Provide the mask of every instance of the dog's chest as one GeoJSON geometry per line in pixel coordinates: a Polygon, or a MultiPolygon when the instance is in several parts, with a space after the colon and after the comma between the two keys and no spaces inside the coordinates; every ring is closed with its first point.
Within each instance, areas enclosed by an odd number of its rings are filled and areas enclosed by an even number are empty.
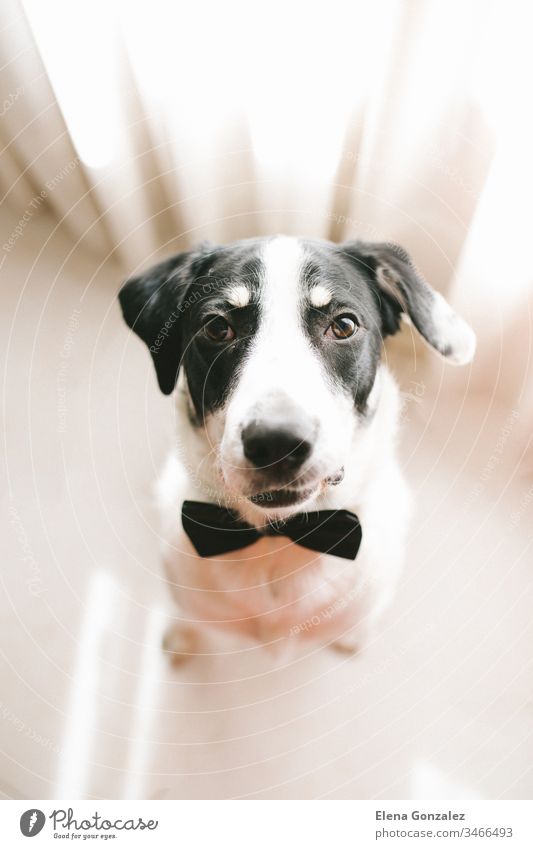
{"type": "Polygon", "coordinates": [[[166,565],[182,609],[196,619],[253,635],[296,632],[308,619],[329,626],[333,618],[342,618],[355,599],[354,588],[357,584],[354,562],[318,554],[295,544],[284,538],[270,538],[262,540],[247,548],[215,559],[199,558],[193,552],[187,539],[182,536],[179,547],[180,554],[166,565]]]}

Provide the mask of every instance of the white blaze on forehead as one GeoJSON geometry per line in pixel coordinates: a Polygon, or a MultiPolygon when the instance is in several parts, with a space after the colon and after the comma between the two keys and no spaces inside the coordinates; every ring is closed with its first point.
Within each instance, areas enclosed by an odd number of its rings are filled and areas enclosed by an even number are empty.
{"type": "Polygon", "coordinates": [[[232,306],[240,308],[247,306],[249,304],[251,295],[246,286],[242,285],[237,285],[230,288],[226,293],[226,297],[228,301],[232,306]]]}
{"type": "Polygon", "coordinates": [[[304,313],[307,300],[303,280],[303,273],[308,257],[300,240],[292,237],[278,236],[264,244],[261,260],[263,264],[259,329],[254,344],[250,349],[241,388],[251,406],[257,403],[264,408],[262,414],[268,417],[285,412],[289,415],[287,401],[300,408],[311,422],[317,418],[316,404],[326,404],[329,397],[322,364],[308,337],[304,324],[304,313]]]}
{"type": "Polygon", "coordinates": [[[264,268],[263,311],[265,323],[275,317],[278,324],[283,318],[294,323],[298,310],[301,271],[304,258],[301,246],[297,239],[283,236],[279,236],[266,243],[262,256],[264,268]]]}
{"type": "Polygon", "coordinates": [[[323,307],[330,303],[332,296],[332,292],[323,285],[317,284],[309,291],[309,298],[311,305],[317,308],[323,307]]]}

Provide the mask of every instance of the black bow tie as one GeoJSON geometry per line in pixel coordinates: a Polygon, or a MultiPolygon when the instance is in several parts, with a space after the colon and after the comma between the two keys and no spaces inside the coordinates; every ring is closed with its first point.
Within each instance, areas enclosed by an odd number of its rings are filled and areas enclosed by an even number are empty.
{"type": "Polygon", "coordinates": [[[362,537],[362,530],[357,516],[346,510],[327,510],[298,514],[283,522],[265,526],[261,531],[241,520],[235,511],[212,504],[193,501],[184,501],[182,511],[182,526],[200,557],[210,557],[241,549],[254,543],[263,537],[275,535],[288,537],[297,544],[312,550],[353,560],[357,555],[362,537]]]}

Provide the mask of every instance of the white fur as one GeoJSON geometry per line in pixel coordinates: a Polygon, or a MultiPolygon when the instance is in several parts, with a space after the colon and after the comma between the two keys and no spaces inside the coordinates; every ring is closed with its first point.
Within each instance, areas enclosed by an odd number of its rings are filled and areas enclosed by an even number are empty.
{"type": "Polygon", "coordinates": [[[314,307],[319,308],[326,306],[330,303],[332,296],[331,291],[321,284],[317,284],[309,291],[309,298],[310,302],[314,307]]]}
{"type": "Polygon", "coordinates": [[[453,310],[448,303],[440,293],[435,291],[432,312],[432,318],[439,334],[439,343],[442,348],[448,347],[452,350],[445,358],[455,365],[463,365],[471,362],[474,356],[476,345],[476,336],[471,327],[459,316],[453,310]]]}
{"type": "Polygon", "coordinates": [[[235,307],[240,308],[246,307],[249,303],[251,295],[249,290],[244,285],[238,285],[233,287],[226,293],[226,297],[230,304],[235,307]]]}

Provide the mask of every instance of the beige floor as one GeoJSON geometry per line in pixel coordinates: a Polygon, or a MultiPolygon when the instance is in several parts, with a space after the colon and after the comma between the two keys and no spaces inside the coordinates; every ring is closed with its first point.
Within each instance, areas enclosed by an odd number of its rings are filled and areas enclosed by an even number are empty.
{"type": "Polygon", "coordinates": [[[68,256],[71,243],[35,220],[3,261],[1,339],[7,350],[4,392],[7,485],[2,488],[3,556],[0,607],[0,779],[4,796],[38,798],[90,796],[98,797],[265,798],[531,797],[533,789],[532,560],[533,487],[515,463],[520,447],[514,417],[483,399],[469,398],[467,371],[452,377],[438,364],[430,377],[421,371],[404,377],[406,400],[400,456],[419,503],[399,593],[372,645],[355,661],[323,650],[281,666],[260,650],[210,636],[205,641],[204,654],[176,673],[166,665],[159,651],[160,636],[170,611],[158,563],[156,519],[150,489],[172,434],[172,402],[158,394],[147,355],[138,341],[122,327],[114,295],[121,272],[109,267],[99,271],[95,257],[68,256]]]}

